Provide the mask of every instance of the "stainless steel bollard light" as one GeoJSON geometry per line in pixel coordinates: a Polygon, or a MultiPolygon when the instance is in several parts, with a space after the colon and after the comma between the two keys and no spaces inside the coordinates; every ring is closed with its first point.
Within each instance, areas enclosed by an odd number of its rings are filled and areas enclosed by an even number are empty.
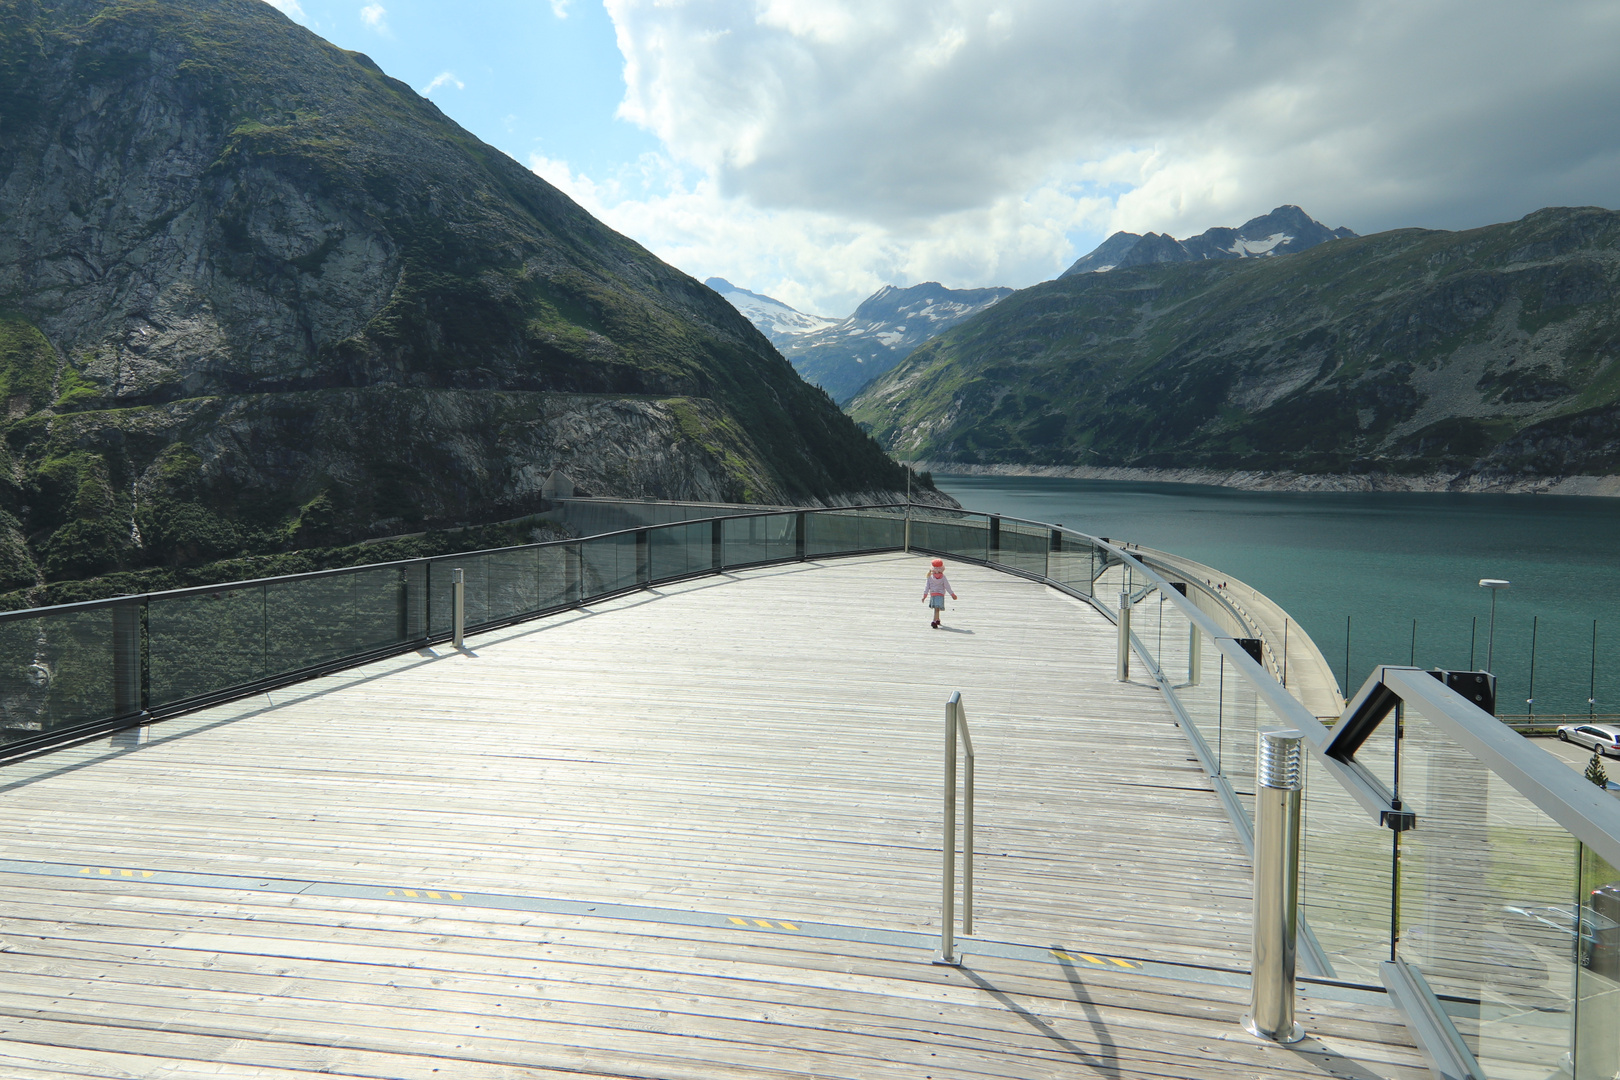
{"type": "Polygon", "coordinates": [[[457,568],[452,570],[453,610],[453,632],[452,643],[454,648],[460,649],[463,643],[464,625],[464,600],[465,592],[464,569],[457,568]]]}
{"type": "Polygon", "coordinates": [[[1256,772],[1254,880],[1250,1011],[1241,1020],[1251,1034],[1284,1044],[1303,1040],[1305,1032],[1294,1018],[1295,973],[1298,917],[1299,837],[1302,780],[1301,733],[1297,729],[1262,732],[1258,737],[1256,772]]]}
{"type": "Polygon", "coordinates": [[[1130,591],[1122,590],[1119,597],[1118,641],[1117,680],[1123,682],[1129,681],[1130,674],[1129,665],[1131,631],[1130,626],[1131,610],[1130,591]]]}

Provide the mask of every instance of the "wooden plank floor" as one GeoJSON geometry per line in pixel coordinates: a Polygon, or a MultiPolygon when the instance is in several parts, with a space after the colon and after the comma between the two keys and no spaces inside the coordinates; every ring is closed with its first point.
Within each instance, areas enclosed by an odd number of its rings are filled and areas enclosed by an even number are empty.
{"type": "Polygon", "coordinates": [[[1422,1076],[1398,1016],[1373,994],[1305,998],[1313,1039],[1286,1051],[1241,1033],[1242,987],[1146,974],[1178,964],[1241,970],[1247,965],[1249,865],[1156,689],[1113,681],[1112,628],[1089,607],[1045,588],[979,567],[949,568],[960,599],[935,632],[919,599],[924,560],[896,555],[779,567],[686,583],[467,640],[468,651],[428,650],[0,769],[1,856],[17,871],[0,875],[0,1076],[527,1077],[1422,1076]],[[944,701],[962,690],[979,758],[977,936],[1039,948],[1022,953],[966,944],[962,971],[930,964],[922,933],[937,932],[940,759],[944,701]],[[404,890],[576,902],[531,910],[404,901],[404,890]],[[578,905],[643,905],[643,916],[605,919],[578,905]],[[235,875],[268,883],[209,887],[175,875],[235,875]]]}

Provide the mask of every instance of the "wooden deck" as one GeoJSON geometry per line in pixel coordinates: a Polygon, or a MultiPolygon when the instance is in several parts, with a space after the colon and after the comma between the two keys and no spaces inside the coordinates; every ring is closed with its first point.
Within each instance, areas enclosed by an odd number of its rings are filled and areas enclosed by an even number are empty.
{"type": "Polygon", "coordinates": [[[467,652],[424,651],[0,769],[0,1075],[8,1077],[675,1077],[1414,1077],[1427,1075],[1396,1014],[1378,993],[1306,986],[1302,1019],[1313,1038],[1286,1050],[1243,1034],[1250,868],[1156,689],[1114,682],[1113,628],[1086,605],[1003,573],[960,565],[947,571],[961,598],[934,632],[919,601],[924,560],[896,554],[772,568],[689,582],[470,639],[467,652]],[[929,964],[937,928],[940,766],[944,700],[962,691],[979,757],[977,924],[961,970],[929,964]]]}

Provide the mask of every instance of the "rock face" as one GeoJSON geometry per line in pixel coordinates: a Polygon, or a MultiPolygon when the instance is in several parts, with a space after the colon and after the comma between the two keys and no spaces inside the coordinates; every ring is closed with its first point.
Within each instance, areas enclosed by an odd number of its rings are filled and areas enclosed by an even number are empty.
{"type": "Polygon", "coordinates": [[[531,508],[545,474],[561,466],[589,493],[792,503],[904,486],[904,475],[817,390],[805,385],[759,332],[713,292],[602,225],[531,172],[474,138],[362,55],[334,48],[256,0],[10,0],[0,15],[0,363],[9,417],[0,489],[0,576],[10,584],[194,557],[496,519],[531,508]]]}
{"type": "Polygon", "coordinates": [[[1520,221],[1457,233],[1404,230],[1322,244],[1288,258],[1159,263],[1068,276],[1021,291],[924,346],[853,402],[851,413],[901,456],[945,468],[947,463],[1290,474],[1306,487],[1311,476],[1411,478],[1426,487],[1545,489],[1545,479],[1620,474],[1620,213],[1596,208],[1543,209],[1520,221]]]}
{"type": "Polygon", "coordinates": [[[1331,229],[1313,219],[1297,206],[1284,205],[1237,228],[1215,227],[1202,234],[1179,241],[1166,234],[1116,232],[1094,250],[1074,263],[1060,277],[1156,263],[1269,257],[1302,251],[1331,240],[1354,238],[1357,234],[1346,228],[1331,229]]]}
{"type": "Polygon", "coordinates": [[[708,282],[765,332],[806,380],[823,388],[840,404],[846,403],[868,383],[895,366],[921,344],[1014,292],[1004,287],[963,290],[948,289],[933,281],[907,288],[884,286],[861,304],[852,316],[840,321],[805,315],[771,298],[736,288],[716,277],[708,282]]]}

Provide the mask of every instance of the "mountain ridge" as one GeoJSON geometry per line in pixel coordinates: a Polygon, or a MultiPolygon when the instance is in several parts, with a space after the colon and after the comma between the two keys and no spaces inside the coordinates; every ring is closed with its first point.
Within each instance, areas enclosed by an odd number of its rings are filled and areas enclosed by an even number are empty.
{"type": "Polygon", "coordinates": [[[1216,227],[1182,241],[1165,234],[1116,232],[1095,249],[1072,264],[1059,277],[1090,272],[1106,272],[1118,268],[1158,263],[1269,257],[1295,253],[1335,239],[1353,239],[1358,235],[1345,227],[1331,229],[1312,218],[1297,206],[1287,203],[1236,228],[1216,227]]]}
{"type": "Polygon", "coordinates": [[[865,385],[893,367],[919,345],[1015,291],[1006,287],[954,290],[932,281],[908,287],[885,285],[864,300],[851,315],[841,321],[803,314],[772,298],[738,288],[722,278],[710,278],[706,284],[726,286],[718,290],[766,333],[805,380],[823,388],[839,405],[848,401],[865,385]],[[780,315],[772,305],[787,309],[791,316],[780,315]]]}
{"type": "Polygon", "coordinates": [[[1199,471],[1203,474],[1384,477],[1394,483],[1452,484],[1467,490],[1538,488],[1565,477],[1614,475],[1620,462],[1620,213],[1593,207],[1543,209],[1512,222],[1454,233],[1409,228],[1317,246],[1286,258],[1159,263],[1063,277],[1023,290],[923,346],[851,404],[850,412],[898,455],[934,465],[1199,471]]]}

